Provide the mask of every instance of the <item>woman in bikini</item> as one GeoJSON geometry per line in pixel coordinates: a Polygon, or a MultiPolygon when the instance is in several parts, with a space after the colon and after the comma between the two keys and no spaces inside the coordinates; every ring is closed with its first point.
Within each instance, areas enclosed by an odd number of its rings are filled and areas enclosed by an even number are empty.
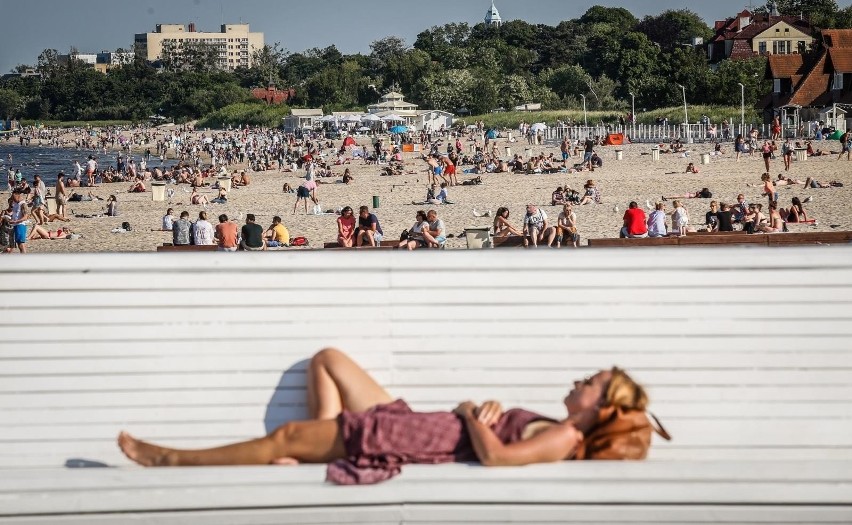
{"type": "Polygon", "coordinates": [[[508,220],[510,213],[507,207],[500,207],[497,211],[493,223],[494,238],[500,238],[512,236],[522,236],[523,234],[513,226],[508,220]]]}
{"type": "Polygon", "coordinates": [[[208,198],[204,195],[197,193],[197,188],[193,187],[191,196],[190,201],[192,205],[205,205],[209,204],[208,198]]]}
{"type": "Polygon", "coordinates": [[[763,224],[759,224],[755,229],[763,233],[780,233],[784,231],[784,222],[778,210],[777,202],[771,202],[769,206],[769,223],[764,222],[763,224]]]}
{"type": "MultiPolygon", "coordinates": [[[[646,392],[619,368],[604,370],[577,382],[563,401],[569,415],[560,421],[520,409],[504,410],[498,401],[488,401],[478,405],[470,401],[462,402],[451,412],[415,413],[401,400],[396,400],[347,355],[336,349],[324,349],[313,357],[307,372],[307,398],[310,420],[289,422],[277,428],[265,437],[215,448],[198,450],[178,450],[141,441],[124,432],[118,435],[118,445],[127,457],[144,466],[265,465],[272,464],[329,463],[328,480],[343,484],[372,483],[393,477],[402,465],[413,463],[438,463],[479,460],[484,466],[515,466],[572,459],[594,458],[594,436],[612,428],[611,421],[637,417],[642,421],[645,439],[628,436],[631,451],[618,459],[643,459],[650,443],[651,425],[644,413],[648,403],[646,392]]],[[[668,438],[664,431],[657,432],[668,438]]]]}

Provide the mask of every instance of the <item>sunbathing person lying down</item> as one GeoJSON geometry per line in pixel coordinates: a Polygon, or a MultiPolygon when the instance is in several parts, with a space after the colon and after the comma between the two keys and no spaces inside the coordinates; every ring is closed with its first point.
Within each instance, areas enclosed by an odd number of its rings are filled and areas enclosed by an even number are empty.
{"type": "Polygon", "coordinates": [[[117,444],[128,458],[144,466],[257,465],[271,464],[328,463],[327,480],[341,484],[367,484],[386,480],[399,473],[403,464],[479,461],[486,466],[509,466],[577,459],[644,459],[647,453],[653,429],[669,440],[665,431],[652,425],[645,412],[648,401],[645,391],[620,369],[604,370],[577,382],[563,401],[569,415],[565,419],[557,420],[519,408],[504,411],[499,402],[487,401],[478,405],[470,401],[461,402],[453,411],[426,413],[413,412],[403,400],[395,400],[347,355],[337,349],[323,349],[312,358],[308,372],[308,405],[312,420],[287,422],[265,437],[215,448],[199,450],[179,450],[144,442],[121,431],[117,444]]]}

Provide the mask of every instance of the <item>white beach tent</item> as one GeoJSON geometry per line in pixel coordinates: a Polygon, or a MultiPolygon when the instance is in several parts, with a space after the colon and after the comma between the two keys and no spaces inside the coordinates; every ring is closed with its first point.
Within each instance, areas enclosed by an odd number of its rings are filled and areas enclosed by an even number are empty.
{"type": "Polygon", "coordinates": [[[354,114],[346,116],[342,120],[342,122],[353,123],[360,123],[363,117],[360,115],[354,114]]]}
{"type": "Polygon", "coordinates": [[[395,114],[391,114],[381,118],[382,121],[389,122],[402,122],[406,119],[403,119],[405,118],[395,114]]]}
{"type": "Polygon", "coordinates": [[[367,122],[377,122],[381,120],[381,118],[376,115],[372,114],[367,114],[362,117],[361,120],[367,122]]]}

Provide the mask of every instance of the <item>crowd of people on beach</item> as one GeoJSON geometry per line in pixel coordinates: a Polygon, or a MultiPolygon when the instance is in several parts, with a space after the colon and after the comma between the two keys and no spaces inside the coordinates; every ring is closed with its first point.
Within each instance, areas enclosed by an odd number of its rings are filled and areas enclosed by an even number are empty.
{"type": "MultiPolygon", "coordinates": [[[[21,244],[29,239],[65,238],[71,233],[67,227],[54,231],[46,225],[53,221],[69,222],[68,202],[102,200],[90,190],[100,184],[129,183],[128,193],[148,192],[151,184],[188,185],[188,204],[203,207],[205,216],[209,206],[228,203],[232,192],[252,184],[252,174],[263,172],[300,174],[305,180],[295,188],[285,182],[284,193],[295,193],[294,214],[302,201],[306,215],[310,199],[313,214],[337,213],[337,246],[345,248],[381,245],[385,235],[374,212],[362,206],[356,219],[349,206],[323,212],[318,199],[319,185],[331,183],[352,184],[356,181],[346,165],[358,162],[380,166],[382,175],[392,176],[419,173],[403,160],[401,149],[407,141],[420,140],[429,152],[420,156],[426,165],[428,183],[425,200],[412,202],[426,206],[451,204],[450,187],[484,184],[483,175],[499,173],[542,174],[592,172],[604,166],[598,151],[602,137],[562,138],[558,153],[511,153],[512,141],[501,149],[492,133],[479,123],[476,128],[372,138],[370,145],[338,144],[317,134],[300,137],[277,129],[244,128],[200,133],[188,125],[164,130],[145,126],[133,129],[75,130],[70,134],[48,129],[37,130],[35,136],[54,145],[91,151],[83,162],[73,161],[68,175],[60,171],[52,194],[37,174],[31,183],[9,161],[7,179],[11,194],[3,224],[6,252],[20,236],[7,235],[20,224],[34,223],[21,244]],[[114,163],[99,164],[98,151],[115,150],[114,163]],[[216,191],[212,198],[198,191],[204,187],[216,191]],[[47,199],[55,199],[55,211],[48,213],[47,199]],[[336,166],[344,166],[344,174],[335,173],[336,166]]],[[[842,134],[840,151],[814,150],[812,141],[783,140],[775,133],[761,144],[756,128],[747,137],[737,136],[734,141],[734,155],[760,153],[765,163],[761,186],[769,201],[766,218],[762,205],[712,203],[713,218],[700,227],[713,231],[726,231],[729,221],[723,216],[726,206],[732,213],[731,224],[748,232],[785,232],[787,223],[815,223],[794,200],[789,208],[779,206],[776,186],[801,184],[813,189],[843,186],[841,181],[798,180],[779,174],[777,180],[770,180],[771,163],[780,151],[785,173],[790,170],[794,150],[806,150],[808,156],[835,154],[850,159],[850,132],[842,134]]],[[[505,207],[494,216],[493,236],[523,236],[528,246],[578,245],[579,233],[573,207],[602,203],[601,192],[590,178],[579,192],[566,184],[552,192],[550,205],[565,207],[554,224],[548,223],[546,213],[536,205],[528,207],[522,228],[510,225],[505,207]]],[[[650,217],[633,201],[626,211],[621,236],[629,237],[684,234],[692,228],[683,200],[697,198],[709,199],[712,193],[705,188],[688,194],[663,197],[660,202],[646,204],[650,217]],[[664,226],[659,217],[668,200],[672,200],[671,227],[664,226]]],[[[436,210],[418,210],[415,223],[399,238],[398,246],[410,249],[443,247],[448,236],[436,210]]],[[[247,243],[226,238],[227,249],[246,244],[244,249],[289,246],[289,235],[279,219],[260,236],[247,236],[247,243]]],[[[687,157],[691,151],[675,138],[669,145],[659,144],[658,151],[687,157]]],[[[200,228],[191,227],[189,243],[194,242],[196,228],[202,244],[214,241],[199,214],[200,228]]],[[[101,216],[119,216],[118,199],[114,194],[107,199],[101,216]]],[[[520,136],[536,136],[524,122],[519,129],[520,136]]],[[[720,142],[713,144],[713,156],[726,154],[720,142]]],[[[697,166],[689,161],[685,173],[699,174],[697,166]]],[[[170,186],[167,190],[170,203],[178,193],[170,186]]],[[[99,215],[75,214],[81,219],[99,215]]]]}

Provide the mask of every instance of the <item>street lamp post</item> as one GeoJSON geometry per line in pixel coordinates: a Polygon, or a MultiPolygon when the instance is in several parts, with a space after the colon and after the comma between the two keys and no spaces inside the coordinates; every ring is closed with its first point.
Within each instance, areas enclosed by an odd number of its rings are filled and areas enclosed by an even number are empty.
{"type": "Polygon", "coordinates": [[[743,83],[738,83],[741,88],[741,122],[740,133],[742,133],[744,129],[744,93],[745,87],[743,83]]]}
{"type": "Polygon", "coordinates": [[[581,94],[580,95],[582,98],[583,103],[584,123],[585,126],[588,127],[587,115],[586,106],[586,99],[585,95],[581,94]]]}
{"type": "Polygon", "coordinates": [[[685,90],[685,86],[680,84],[676,84],[682,89],[683,96],[684,108],[684,123],[686,127],[686,133],[689,138],[689,125],[687,107],[686,94],[685,90]]]}
{"type": "Polygon", "coordinates": [[[636,118],[635,109],[635,96],[633,92],[630,92],[631,100],[631,123],[633,128],[635,128],[635,116],[636,118]]]}

